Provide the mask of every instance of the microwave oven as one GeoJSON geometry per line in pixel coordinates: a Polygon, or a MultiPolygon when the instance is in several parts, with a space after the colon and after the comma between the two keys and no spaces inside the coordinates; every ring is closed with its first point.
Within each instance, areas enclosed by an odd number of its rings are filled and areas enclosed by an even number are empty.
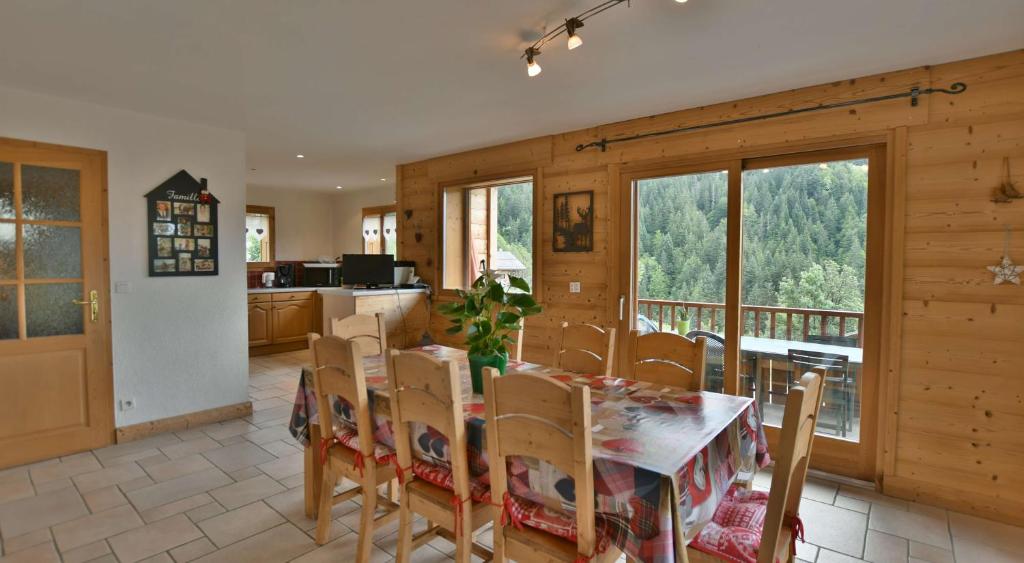
{"type": "Polygon", "coordinates": [[[341,285],[341,270],[340,265],[333,263],[303,263],[304,271],[304,276],[303,285],[307,287],[337,287],[341,285]]]}

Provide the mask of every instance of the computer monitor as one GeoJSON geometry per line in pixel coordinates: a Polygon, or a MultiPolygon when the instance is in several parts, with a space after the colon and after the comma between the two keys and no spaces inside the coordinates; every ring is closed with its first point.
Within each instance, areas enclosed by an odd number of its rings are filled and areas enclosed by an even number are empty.
{"type": "Polygon", "coordinates": [[[345,254],[342,259],[342,280],[345,285],[364,285],[370,287],[385,285],[392,285],[394,281],[394,256],[387,254],[345,254]]]}

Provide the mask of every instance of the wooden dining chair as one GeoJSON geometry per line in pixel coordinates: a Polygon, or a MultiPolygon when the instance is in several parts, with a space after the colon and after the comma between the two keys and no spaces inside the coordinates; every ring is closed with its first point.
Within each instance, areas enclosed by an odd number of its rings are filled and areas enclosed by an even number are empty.
{"type": "Polygon", "coordinates": [[[693,340],[677,334],[668,332],[658,332],[641,335],[638,330],[631,330],[629,335],[627,356],[631,379],[661,385],[667,385],[681,388],[696,392],[704,389],[707,343],[705,336],[698,336],[693,340]]]}
{"type": "Polygon", "coordinates": [[[848,429],[852,430],[853,397],[849,363],[849,356],[809,350],[788,349],[788,358],[790,365],[791,373],[801,373],[817,368],[825,369],[825,389],[823,393],[823,408],[831,414],[835,422],[831,424],[822,423],[822,426],[831,427],[836,434],[846,438],[848,429]]]}
{"type": "Polygon", "coordinates": [[[700,563],[712,561],[727,561],[745,563],[774,563],[778,561],[795,561],[795,542],[803,533],[803,525],[798,516],[802,490],[805,482],[824,385],[824,370],[818,369],[803,375],[798,384],[791,389],[787,399],[773,473],[771,487],[768,493],[732,487],[716,510],[712,520],[691,543],[686,552],[689,563],[700,563]]]}
{"type": "Polygon", "coordinates": [[[598,563],[617,560],[620,553],[605,534],[600,534],[595,513],[590,388],[585,386],[568,386],[552,378],[525,373],[501,377],[495,368],[484,368],[485,427],[492,497],[498,504],[493,532],[494,562],[501,563],[511,560],[524,563],[589,561],[598,563]],[[508,486],[507,460],[511,456],[525,456],[548,462],[574,481],[575,514],[558,512],[512,496],[508,486]],[[575,537],[562,537],[541,529],[575,530],[575,537]],[[544,521],[532,519],[539,509],[543,511],[544,521]],[[550,526],[553,517],[564,521],[560,526],[550,526]]]}
{"type": "Polygon", "coordinates": [[[614,353],[615,329],[611,328],[606,329],[589,324],[571,324],[563,321],[555,363],[555,367],[573,372],[606,376],[610,375],[614,353]]]}
{"type": "Polygon", "coordinates": [[[450,361],[440,361],[420,352],[400,352],[393,349],[386,352],[391,415],[400,477],[400,512],[396,562],[407,563],[413,550],[439,535],[456,544],[456,562],[468,563],[473,553],[489,561],[493,552],[473,542],[475,531],[490,522],[493,516],[486,488],[474,494],[470,479],[465,422],[462,403],[461,378],[456,364],[450,361]],[[409,427],[409,423],[421,423],[447,438],[450,461],[448,467],[413,458],[409,427]],[[428,529],[413,536],[412,531],[413,513],[423,516],[430,523],[428,529]]]}
{"type": "Polygon", "coordinates": [[[509,346],[509,359],[518,362],[522,361],[522,354],[525,331],[525,324],[523,320],[520,320],[521,325],[520,329],[512,334],[511,337],[514,341],[512,345],[509,346]]]}
{"type": "Polygon", "coordinates": [[[332,335],[348,340],[354,340],[360,343],[364,352],[368,355],[383,354],[387,347],[387,333],[384,316],[381,312],[374,315],[356,314],[341,318],[331,318],[331,325],[332,335]]]}
{"type": "Polygon", "coordinates": [[[325,437],[321,444],[310,444],[319,450],[320,461],[324,467],[319,501],[315,539],[317,544],[325,544],[329,539],[333,505],[361,496],[362,509],[356,558],[359,562],[368,562],[371,554],[374,526],[382,525],[398,516],[398,505],[378,495],[377,487],[395,479],[395,470],[390,464],[389,451],[374,443],[372,422],[362,362],[361,346],[358,342],[333,336],[322,337],[310,333],[309,338],[314,358],[314,385],[321,432],[325,437]],[[331,396],[339,397],[349,403],[355,423],[354,429],[345,423],[334,423],[331,396]],[[341,494],[335,494],[335,488],[343,477],[359,485],[341,494]],[[386,510],[383,515],[374,516],[378,506],[386,510]]]}

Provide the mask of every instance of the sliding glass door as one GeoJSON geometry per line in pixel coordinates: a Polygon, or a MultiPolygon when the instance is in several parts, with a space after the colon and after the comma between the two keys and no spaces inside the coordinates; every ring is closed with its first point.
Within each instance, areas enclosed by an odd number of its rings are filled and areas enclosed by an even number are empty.
{"type": "Polygon", "coordinates": [[[817,367],[827,369],[825,395],[817,429],[815,465],[825,470],[868,479],[873,472],[877,407],[877,366],[884,193],[884,148],[870,146],[720,162],[697,167],[650,169],[623,175],[623,218],[628,220],[629,247],[621,330],[672,331],[691,337],[704,336],[708,342],[706,390],[750,395],[759,407],[772,444],[776,441],[788,392],[805,372],[817,367]]]}

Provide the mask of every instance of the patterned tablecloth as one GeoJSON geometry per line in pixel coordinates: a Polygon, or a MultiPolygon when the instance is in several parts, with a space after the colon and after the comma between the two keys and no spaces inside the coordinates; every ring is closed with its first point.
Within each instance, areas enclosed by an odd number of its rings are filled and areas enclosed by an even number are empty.
{"type": "MultiPolygon", "coordinates": [[[[540,373],[572,384],[587,384],[592,390],[593,454],[597,512],[611,528],[613,543],[638,562],[666,562],[679,560],[687,542],[710,520],[723,495],[737,477],[748,478],[757,469],[770,463],[765,436],[752,399],[709,392],[692,393],[679,389],[618,378],[578,374],[525,362],[509,362],[508,372],[540,373]]],[[[547,463],[525,460],[511,467],[510,484],[513,493],[560,509],[574,510],[572,481],[547,463]]],[[[462,377],[471,473],[482,480],[487,481],[486,448],[484,444],[483,396],[472,394],[466,352],[441,346],[427,346],[416,350],[458,363],[462,377]]],[[[375,440],[393,447],[385,370],[382,355],[363,358],[375,423],[375,440]]],[[[290,425],[292,436],[309,446],[309,424],[318,420],[311,370],[303,369],[290,425]]],[[[446,441],[430,428],[414,426],[411,430],[416,455],[431,462],[446,461],[446,441]]],[[[350,414],[346,404],[335,402],[335,416],[346,419],[350,414]]]]}

